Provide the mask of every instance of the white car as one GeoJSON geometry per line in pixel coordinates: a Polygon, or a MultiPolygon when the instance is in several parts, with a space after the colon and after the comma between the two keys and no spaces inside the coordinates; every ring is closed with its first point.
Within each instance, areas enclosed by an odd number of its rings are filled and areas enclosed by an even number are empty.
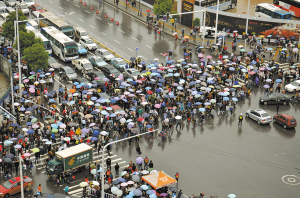
{"type": "Polygon", "coordinates": [[[97,49],[97,45],[90,37],[84,36],[85,37],[81,37],[79,41],[82,46],[89,50],[95,50],[97,49]]]}
{"type": "Polygon", "coordinates": [[[297,80],[285,86],[285,90],[288,92],[295,92],[300,90],[300,80],[297,80]]]}
{"type": "Polygon", "coordinates": [[[25,1],[27,5],[27,7],[29,7],[34,4],[36,3],[32,0],[25,0],[25,1]]]}
{"type": "Polygon", "coordinates": [[[267,124],[271,122],[272,122],[272,117],[265,111],[261,109],[255,109],[257,110],[251,109],[247,111],[246,112],[246,117],[249,118],[253,119],[253,120],[257,121],[258,124],[267,124]]]}
{"type": "Polygon", "coordinates": [[[123,73],[126,78],[131,78],[135,80],[137,80],[137,76],[140,76],[141,74],[137,69],[133,68],[128,68],[130,69],[125,69],[125,71],[123,73]]]}
{"type": "Polygon", "coordinates": [[[96,55],[98,55],[104,59],[104,61],[112,61],[110,60],[114,58],[114,55],[111,54],[108,50],[104,49],[97,49],[95,52],[96,55]]]}
{"type": "Polygon", "coordinates": [[[23,2],[20,4],[20,6],[22,11],[25,15],[29,14],[29,10],[27,4],[23,2]]]}

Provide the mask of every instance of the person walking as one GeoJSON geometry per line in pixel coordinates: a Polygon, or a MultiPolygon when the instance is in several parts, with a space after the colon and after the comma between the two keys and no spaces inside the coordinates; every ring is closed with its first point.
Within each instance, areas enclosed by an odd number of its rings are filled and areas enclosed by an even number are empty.
{"type": "Polygon", "coordinates": [[[28,191],[28,196],[31,196],[32,186],[31,188],[31,183],[29,181],[27,189],[28,191]]]}
{"type": "Polygon", "coordinates": [[[64,190],[66,195],[68,195],[68,192],[69,188],[67,184],[65,184],[65,186],[64,190]]]}
{"type": "Polygon", "coordinates": [[[137,153],[137,157],[138,156],[142,153],[141,152],[139,144],[136,149],[137,153]]]}
{"type": "Polygon", "coordinates": [[[144,169],[147,170],[148,169],[148,165],[149,161],[148,157],[146,156],[144,160],[144,169]]]}
{"type": "Polygon", "coordinates": [[[115,170],[116,178],[119,174],[119,166],[117,162],[115,166],[115,170]]]}
{"type": "Polygon", "coordinates": [[[39,184],[37,192],[38,195],[42,196],[42,193],[41,184],[39,184]]]}
{"type": "Polygon", "coordinates": [[[110,171],[111,169],[111,160],[109,156],[106,161],[107,169],[108,167],[110,171]]]}
{"type": "Polygon", "coordinates": [[[278,114],[280,102],[280,100],[278,100],[276,101],[277,109],[277,114],[278,114]]]}
{"type": "Polygon", "coordinates": [[[176,172],[175,177],[177,181],[177,184],[179,179],[179,174],[180,173],[176,172]]]}

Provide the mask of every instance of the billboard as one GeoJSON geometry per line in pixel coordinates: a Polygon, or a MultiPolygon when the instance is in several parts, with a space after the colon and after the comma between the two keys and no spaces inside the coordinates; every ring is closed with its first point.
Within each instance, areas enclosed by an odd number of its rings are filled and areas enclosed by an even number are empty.
{"type": "MultiPolygon", "coordinates": [[[[248,30],[249,35],[250,34],[255,32],[256,36],[263,35],[266,37],[271,34],[271,38],[276,38],[276,35],[290,39],[299,40],[299,25],[293,24],[282,23],[274,22],[269,22],[249,19],[248,30]]],[[[225,29],[227,33],[228,32],[232,33],[236,29],[240,35],[241,34],[246,31],[246,19],[244,18],[238,18],[219,14],[218,21],[218,30],[222,30],[225,29]]],[[[216,13],[206,12],[206,18],[205,25],[211,27],[215,27],[216,19],[216,13]]]]}
{"type": "MultiPolygon", "coordinates": [[[[194,11],[194,0],[183,0],[181,5],[182,11],[181,11],[182,13],[194,11]]],[[[181,24],[182,24],[188,27],[192,27],[193,15],[193,13],[189,14],[182,14],[181,17],[181,24]]]]}

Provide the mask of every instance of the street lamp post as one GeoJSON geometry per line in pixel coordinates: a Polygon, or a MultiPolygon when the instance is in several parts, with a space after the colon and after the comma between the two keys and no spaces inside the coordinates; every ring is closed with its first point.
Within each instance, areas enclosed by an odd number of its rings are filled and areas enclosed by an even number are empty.
{"type": "Polygon", "coordinates": [[[142,16],[141,12],[140,11],[140,0],[139,1],[139,11],[137,11],[141,14],[138,15],[142,16]]]}
{"type": "Polygon", "coordinates": [[[249,16],[249,10],[250,4],[250,0],[248,0],[247,16],[246,25],[246,31],[244,37],[244,42],[245,42],[244,46],[246,49],[246,40],[245,35],[247,35],[248,31],[249,16]]]}
{"type": "Polygon", "coordinates": [[[215,30],[215,34],[214,43],[216,44],[217,37],[217,33],[218,21],[219,7],[219,0],[217,2],[217,8],[216,19],[215,30]]]}
{"type": "Polygon", "coordinates": [[[22,80],[21,71],[21,67],[20,52],[19,34],[19,25],[18,16],[19,6],[17,6],[16,11],[16,24],[17,22],[16,26],[17,30],[16,29],[17,39],[18,57],[18,61],[19,77],[19,93],[21,99],[22,96],[22,88],[21,84],[22,86],[21,78],[22,80]]]}
{"type": "MultiPolygon", "coordinates": [[[[176,17],[174,21],[175,27],[175,33],[176,31],[176,25],[177,19],[176,17]]],[[[299,38],[300,38],[300,37],[299,36],[299,38]]]]}
{"type": "MultiPolygon", "coordinates": [[[[202,46],[204,47],[205,36],[206,32],[206,9],[204,9],[204,13],[203,11],[204,14],[203,27],[202,33],[203,35],[203,39],[202,46]]],[[[201,29],[200,27],[200,31],[201,33],[201,29]]]]}
{"type": "Polygon", "coordinates": [[[107,144],[103,147],[102,156],[102,168],[101,183],[102,191],[101,189],[102,193],[101,191],[101,197],[104,198],[104,156],[105,150],[107,147],[107,146],[120,142],[130,139],[140,136],[145,135],[152,132],[153,133],[157,131],[158,130],[153,130],[155,131],[150,131],[140,134],[136,135],[126,138],[122,139],[117,141],[111,142],[107,144]]]}
{"type": "Polygon", "coordinates": [[[21,198],[24,198],[24,191],[23,188],[24,190],[23,185],[23,181],[22,177],[23,179],[22,172],[22,160],[23,160],[21,156],[21,154],[19,154],[19,166],[20,170],[18,171],[20,171],[21,189],[22,189],[21,192],[21,198]]]}

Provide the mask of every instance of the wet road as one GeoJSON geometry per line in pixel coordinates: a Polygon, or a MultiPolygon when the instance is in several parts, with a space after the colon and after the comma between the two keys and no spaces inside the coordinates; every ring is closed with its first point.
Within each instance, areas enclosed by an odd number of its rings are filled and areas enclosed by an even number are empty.
{"type": "MultiPolygon", "coordinates": [[[[256,197],[268,198],[273,197],[299,197],[300,172],[299,144],[300,138],[297,134],[298,128],[290,130],[284,129],[276,123],[268,125],[259,125],[251,119],[244,118],[243,126],[238,129],[237,124],[238,115],[249,109],[263,108],[273,117],[276,113],[276,106],[266,106],[258,104],[259,97],[264,94],[262,88],[253,88],[252,98],[239,101],[232,117],[223,115],[217,116],[212,120],[207,119],[203,125],[197,124],[196,128],[184,122],[182,130],[174,130],[173,134],[169,136],[167,140],[160,142],[146,138],[140,138],[140,144],[143,157],[148,156],[154,163],[154,169],[163,170],[173,177],[177,170],[180,174],[179,186],[187,196],[197,195],[201,192],[205,192],[206,196],[215,195],[222,197],[234,192],[239,197],[249,198],[256,197]]],[[[125,33],[116,30],[114,26],[102,24],[100,20],[90,16],[83,11],[76,11],[76,15],[68,17],[73,18],[79,17],[83,20],[82,27],[92,30],[90,26],[96,27],[95,23],[99,23],[99,30],[94,32],[104,35],[106,39],[112,42],[115,39],[120,42],[120,48],[128,52],[127,47],[131,49],[139,48],[142,55],[149,59],[159,56],[163,58],[159,53],[163,53],[170,48],[174,49],[174,41],[168,36],[155,40],[153,35],[144,34],[138,42],[131,38],[138,38],[136,31],[147,32],[145,25],[141,25],[133,19],[129,19],[127,15],[113,10],[110,6],[104,5],[106,12],[114,12],[118,18],[124,17],[120,26],[125,33]],[[152,50],[148,47],[146,45],[152,46],[152,50]]],[[[120,163],[120,167],[126,166],[131,160],[135,162],[136,154],[136,141],[129,149],[127,141],[113,147],[112,156],[113,164],[120,163]]],[[[28,176],[32,176],[34,180],[33,188],[35,193],[40,182],[44,193],[63,192],[63,186],[55,187],[52,182],[48,180],[42,167],[43,162],[40,162],[28,176]]],[[[76,180],[69,185],[71,197],[80,197],[81,189],[78,185],[88,175],[87,171],[81,174],[75,174],[76,180]]],[[[280,106],[279,112],[292,114],[299,121],[299,104],[292,104],[285,106],[280,106]]],[[[74,10],[70,2],[62,1],[50,5],[62,7],[70,12],[74,10]]],[[[65,81],[56,81],[53,88],[57,89],[60,83],[70,88],[72,83],[65,81]]],[[[99,155],[95,153],[95,160],[101,159],[99,155]]],[[[180,50],[181,45],[178,45],[176,51],[180,50]]],[[[63,65],[71,65],[69,62],[63,65]]],[[[0,182],[4,181],[1,176],[0,182]]],[[[20,194],[13,197],[20,197],[20,194]]]]}

